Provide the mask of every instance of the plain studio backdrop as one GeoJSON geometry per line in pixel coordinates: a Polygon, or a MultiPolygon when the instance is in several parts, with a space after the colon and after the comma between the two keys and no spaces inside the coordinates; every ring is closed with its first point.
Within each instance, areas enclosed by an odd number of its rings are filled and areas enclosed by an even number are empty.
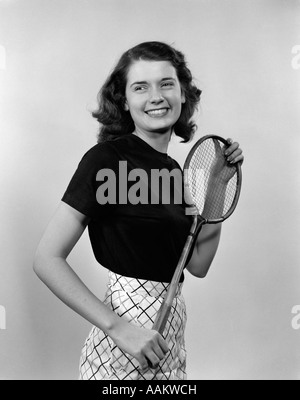
{"type": "MultiPolygon", "coordinates": [[[[224,224],[220,246],[210,271],[205,279],[197,279],[187,274],[184,289],[188,312],[186,337],[188,356],[187,374],[189,379],[300,379],[300,328],[295,312],[300,304],[299,237],[300,60],[297,56],[300,43],[300,1],[293,0],[0,0],[0,53],[1,139],[0,156],[1,192],[0,227],[1,231],[0,322],[0,379],[77,379],[80,351],[90,328],[89,324],[59,301],[34,274],[32,267],[34,252],[42,234],[83,154],[96,143],[98,125],[90,114],[96,104],[97,92],[115,63],[125,50],[143,41],[156,40],[164,41],[184,52],[196,81],[204,92],[197,118],[198,130],[192,144],[180,144],[175,138],[170,145],[170,154],[182,164],[191,146],[201,136],[210,133],[232,138],[239,142],[245,154],[242,194],[236,212],[224,224]]],[[[69,258],[71,265],[93,292],[103,298],[107,279],[106,270],[95,262],[86,231],[69,258]]]]}

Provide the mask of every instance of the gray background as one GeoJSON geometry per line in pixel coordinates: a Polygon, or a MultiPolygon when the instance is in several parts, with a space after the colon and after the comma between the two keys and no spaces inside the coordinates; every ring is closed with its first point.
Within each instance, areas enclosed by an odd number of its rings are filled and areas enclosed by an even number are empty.
{"type": "MultiPolygon", "coordinates": [[[[292,307],[300,304],[299,275],[299,212],[300,70],[292,52],[293,47],[300,44],[300,2],[295,0],[48,0],[0,0],[0,138],[0,203],[0,252],[1,256],[0,303],[6,310],[6,329],[0,329],[0,379],[76,379],[80,352],[90,325],[62,304],[38,279],[31,270],[35,248],[83,153],[95,143],[98,126],[88,113],[94,108],[97,92],[121,53],[137,43],[148,40],[164,40],[184,52],[197,82],[203,91],[201,107],[197,116],[198,131],[194,141],[200,136],[211,133],[233,138],[240,143],[245,155],[242,196],[234,215],[224,223],[222,240],[216,258],[207,277],[201,281],[187,275],[184,289],[188,310],[188,322],[186,336],[188,355],[188,377],[192,379],[300,379],[300,330],[292,328],[292,307]]],[[[99,296],[103,296],[107,279],[106,271],[95,262],[86,232],[69,257],[71,265],[89,287],[99,296]]],[[[184,145],[173,139],[169,152],[182,164],[192,144],[184,145]]]]}

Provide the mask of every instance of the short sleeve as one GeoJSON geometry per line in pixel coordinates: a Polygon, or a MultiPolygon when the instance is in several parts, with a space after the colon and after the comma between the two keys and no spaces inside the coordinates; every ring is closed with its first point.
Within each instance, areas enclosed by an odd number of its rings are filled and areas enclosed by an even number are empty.
{"type": "Polygon", "coordinates": [[[86,153],[84,155],[79,163],[77,168],[69,183],[65,192],[61,200],[83,214],[92,218],[98,217],[99,215],[103,214],[104,210],[107,211],[105,205],[100,205],[97,201],[96,195],[97,187],[96,175],[101,168],[108,168],[112,160],[106,149],[102,147],[98,144],[92,148],[86,153]]]}

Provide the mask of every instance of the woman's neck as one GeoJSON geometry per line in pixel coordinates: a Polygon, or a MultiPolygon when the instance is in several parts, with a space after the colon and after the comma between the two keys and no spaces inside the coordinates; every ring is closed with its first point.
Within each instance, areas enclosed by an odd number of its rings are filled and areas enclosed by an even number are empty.
{"type": "Polygon", "coordinates": [[[167,153],[169,143],[171,135],[171,132],[165,133],[146,133],[142,131],[140,131],[136,129],[133,133],[135,135],[139,137],[147,143],[156,150],[162,153],[167,153]]]}

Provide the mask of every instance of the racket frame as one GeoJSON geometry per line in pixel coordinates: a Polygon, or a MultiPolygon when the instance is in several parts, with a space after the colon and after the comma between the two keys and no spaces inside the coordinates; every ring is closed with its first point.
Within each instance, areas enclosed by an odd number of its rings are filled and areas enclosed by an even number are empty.
{"type": "MultiPolygon", "coordinates": [[[[204,141],[210,139],[214,139],[218,140],[224,144],[225,146],[229,147],[230,145],[225,139],[220,136],[216,135],[207,135],[202,137],[194,144],[189,153],[185,161],[183,169],[184,175],[184,182],[185,192],[189,198],[189,204],[196,207],[189,193],[189,188],[187,172],[192,158],[199,145],[204,141]]],[[[205,221],[209,224],[214,224],[222,222],[226,220],[234,211],[238,202],[240,195],[241,190],[242,178],[241,163],[239,162],[233,165],[237,168],[237,184],[236,182],[237,189],[231,206],[227,213],[221,218],[217,219],[211,219],[205,221]]]]}

